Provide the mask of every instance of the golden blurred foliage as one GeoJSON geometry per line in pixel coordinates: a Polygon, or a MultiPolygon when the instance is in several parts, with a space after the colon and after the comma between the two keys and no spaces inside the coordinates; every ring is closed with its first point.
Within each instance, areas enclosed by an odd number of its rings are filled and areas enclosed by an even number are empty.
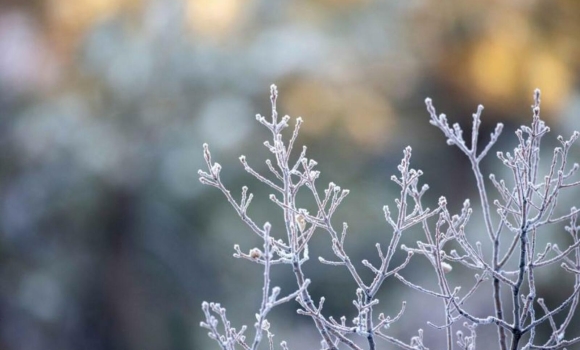
{"type": "Polygon", "coordinates": [[[249,0],[187,0],[186,5],[186,21],[190,28],[198,35],[212,39],[223,39],[231,33],[237,23],[243,8],[248,5],[249,0]]]}
{"type": "Polygon", "coordinates": [[[523,102],[527,101],[535,88],[541,88],[543,95],[542,107],[555,112],[564,106],[574,86],[574,77],[580,66],[580,38],[577,34],[580,30],[580,1],[544,2],[537,1],[525,2],[475,1],[467,6],[461,1],[455,0],[442,7],[433,2],[427,2],[413,13],[413,27],[418,34],[411,39],[425,62],[431,61],[436,70],[435,77],[449,85],[458,94],[468,96],[472,101],[483,102],[488,106],[506,111],[519,109],[523,102]]]}
{"type": "Polygon", "coordinates": [[[365,148],[370,152],[379,152],[383,150],[385,145],[389,140],[389,136],[395,122],[392,108],[389,104],[387,98],[376,92],[369,86],[360,84],[336,84],[318,80],[305,79],[294,82],[284,90],[282,102],[286,111],[293,116],[307,116],[308,128],[304,128],[304,132],[317,135],[329,132],[334,125],[339,123],[346,128],[349,138],[360,147],[365,148]]]}
{"type": "Polygon", "coordinates": [[[473,80],[473,86],[477,91],[478,94],[483,94],[492,99],[500,101],[505,101],[510,99],[512,94],[517,90],[517,86],[519,82],[519,76],[518,72],[521,60],[520,56],[525,48],[525,46],[520,33],[500,29],[496,33],[492,33],[478,41],[468,55],[467,62],[469,78],[473,80]]]}
{"type": "Polygon", "coordinates": [[[545,108],[558,108],[567,97],[573,87],[572,72],[569,66],[559,57],[554,54],[553,51],[545,51],[535,50],[529,57],[525,66],[527,79],[523,79],[524,88],[529,92],[536,88],[540,87],[542,91],[542,106],[545,108]]]}
{"type": "Polygon", "coordinates": [[[140,9],[143,4],[143,0],[48,0],[45,13],[49,35],[52,39],[53,44],[62,54],[69,55],[76,47],[76,45],[85,33],[88,30],[97,22],[111,17],[123,11],[127,11],[140,9]]]}
{"type": "Polygon", "coordinates": [[[372,2],[374,2],[374,0],[315,0],[312,2],[318,3],[335,8],[337,8],[343,6],[353,6],[366,5],[372,2]]]}
{"type": "Polygon", "coordinates": [[[473,93],[484,96],[495,103],[507,104],[511,101],[517,101],[519,96],[529,94],[536,88],[540,88],[543,92],[543,107],[549,109],[557,109],[566,98],[572,87],[571,72],[563,57],[557,55],[558,51],[553,49],[548,42],[544,43],[539,40],[541,36],[525,19],[515,14],[503,13],[494,26],[477,41],[469,52],[467,62],[469,75],[472,81],[473,93]]]}
{"type": "Polygon", "coordinates": [[[304,79],[293,83],[286,88],[282,88],[284,98],[280,100],[288,114],[294,117],[301,116],[308,116],[308,127],[306,132],[316,134],[320,134],[330,127],[333,122],[339,119],[340,111],[340,97],[335,89],[332,89],[330,85],[317,80],[304,79]]]}

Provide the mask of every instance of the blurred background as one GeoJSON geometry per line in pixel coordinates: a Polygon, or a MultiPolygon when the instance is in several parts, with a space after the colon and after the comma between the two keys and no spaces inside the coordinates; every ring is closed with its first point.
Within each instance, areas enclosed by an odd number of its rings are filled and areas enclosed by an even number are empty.
{"type": "MultiPolygon", "coordinates": [[[[580,128],[580,1],[512,1],[237,0],[0,0],[0,349],[50,350],[217,349],[199,326],[202,300],[222,302],[236,328],[246,323],[253,331],[254,315],[259,305],[262,272],[258,265],[232,258],[235,242],[245,251],[261,244],[216,189],[199,184],[197,170],[204,167],[201,143],[209,143],[215,160],[223,164],[222,179],[236,197],[244,184],[257,196],[249,211],[256,222],[281,223],[280,213],[266,198],[272,191],[246,174],[236,158],[242,153],[258,171],[267,171],[264,161],[269,155],[261,143],[270,136],[255,120],[256,112],[269,116],[269,85],[279,85],[279,113],[305,119],[298,145],[309,145],[309,156],[320,162],[321,187],[332,181],[352,192],[336,215],[336,226],[347,220],[352,231],[346,241],[353,261],[377,261],[374,243],[386,245],[391,236],[382,214],[382,205],[392,204],[398,189],[390,180],[407,144],[414,148],[412,165],[425,171],[422,180],[432,186],[423,204],[435,208],[438,196],[447,195],[450,209],[457,211],[466,197],[478,206],[473,177],[462,153],[446,144],[441,132],[429,124],[423,100],[431,96],[437,109],[463,125],[469,140],[471,114],[483,103],[482,143],[500,120],[507,125],[483,169],[511,179],[493,154],[515,147],[514,129],[530,120],[533,88],[542,88],[542,114],[554,131],[545,139],[547,162],[556,136],[580,128]]],[[[395,280],[385,283],[377,310],[394,316],[404,299],[410,303],[402,320],[387,332],[406,341],[422,327],[433,349],[441,348],[442,334],[425,325],[426,320],[443,323],[435,314],[442,309],[440,302],[414,292],[395,280]]],[[[325,294],[327,315],[354,317],[355,286],[341,267],[321,266],[315,258],[305,265],[315,299],[325,294]]],[[[285,338],[292,349],[319,348],[311,321],[295,313],[295,302],[275,310],[270,317],[277,343],[285,338]]],[[[538,291],[552,308],[572,290],[568,274],[538,272],[538,291]]],[[[404,274],[411,280],[433,288],[436,282],[425,259],[417,256],[404,274]]],[[[332,258],[329,237],[321,231],[313,239],[310,256],[332,258]]],[[[481,317],[491,312],[490,288],[484,287],[469,307],[481,317]]],[[[273,282],[288,293],[295,289],[288,266],[275,266],[273,282]]],[[[566,244],[562,223],[540,239],[566,244]]],[[[473,282],[472,272],[456,267],[450,276],[452,282],[473,282]]],[[[479,215],[474,216],[470,229],[473,239],[486,241],[479,215]]],[[[578,190],[560,198],[562,209],[578,203],[578,190]]],[[[411,247],[424,237],[411,229],[402,241],[411,247]]],[[[481,326],[481,338],[496,331],[481,326]]],[[[571,163],[580,156],[576,146],[571,163]]],[[[367,281],[373,277],[361,268],[367,281]]],[[[304,206],[315,211],[307,199],[304,206]]]]}

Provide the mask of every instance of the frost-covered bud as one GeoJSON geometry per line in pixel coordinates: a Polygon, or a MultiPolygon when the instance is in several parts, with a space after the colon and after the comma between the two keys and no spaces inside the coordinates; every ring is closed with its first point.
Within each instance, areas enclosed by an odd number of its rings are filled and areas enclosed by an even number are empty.
{"type": "Polygon", "coordinates": [[[299,228],[300,232],[302,232],[305,230],[306,226],[306,221],[303,215],[302,214],[298,214],[295,216],[295,220],[299,228]]]}
{"type": "Polygon", "coordinates": [[[261,257],[262,255],[262,253],[260,249],[258,248],[254,248],[250,250],[249,255],[252,259],[257,259],[261,257]]]}
{"type": "Polygon", "coordinates": [[[441,267],[444,273],[448,273],[452,271],[452,267],[449,263],[445,262],[441,262],[441,267]]]}

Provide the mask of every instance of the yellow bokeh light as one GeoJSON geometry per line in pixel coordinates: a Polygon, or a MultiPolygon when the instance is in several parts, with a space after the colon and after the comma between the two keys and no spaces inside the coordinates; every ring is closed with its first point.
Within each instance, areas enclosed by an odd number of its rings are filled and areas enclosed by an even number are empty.
{"type": "Polygon", "coordinates": [[[216,38],[221,38],[228,34],[233,30],[242,10],[243,6],[248,1],[238,0],[188,0],[186,4],[186,20],[190,27],[198,34],[209,37],[216,38]]]}
{"type": "Polygon", "coordinates": [[[567,61],[569,54],[562,54],[570,51],[565,44],[560,44],[554,40],[549,40],[541,35],[541,29],[533,26],[528,17],[522,17],[521,13],[506,12],[495,15],[489,22],[489,28],[469,53],[467,61],[472,93],[477,96],[484,95],[484,98],[497,105],[511,105],[528,96],[536,88],[541,88],[543,95],[543,107],[548,109],[557,108],[562,104],[573,85],[571,68],[567,61]]]}
{"type": "Polygon", "coordinates": [[[81,1],[73,0],[49,0],[49,4],[47,7],[48,13],[48,17],[52,25],[56,27],[63,27],[72,30],[82,30],[86,26],[91,24],[96,21],[109,17],[123,10],[140,6],[141,0],[85,0],[81,1]]]}
{"type": "Polygon", "coordinates": [[[508,34],[503,33],[498,35],[486,38],[477,44],[475,48],[471,53],[471,58],[469,62],[469,73],[476,89],[480,92],[492,98],[501,99],[509,98],[517,89],[519,74],[518,74],[520,62],[519,56],[522,50],[522,44],[521,39],[508,34]]]}
{"type": "Polygon", "coordinates": [[[543,52],[537,50],[528,55],[526,62],[527,74],[527,90],[531,91],[536,88],[542,89],[542,106],[545,108],[557,108],[567,96],[572,86],[572,74],[566,64],[555,55],[547,52],[543,52]]]}
{"type": "Polygon", "coordinates": [[[142,0],[49,0],[46,13],[47,19],[47,33],[53,40],[53,46],[66,56],[74,49],[80,38],[85,34],[86,30],[97,22],[116,15],[122,11],[141,8],[142,4],[142,0]]]}
{"type": "Polygon", "coordinates": [[[290,115],[297,116],[299,112],[308,124],[308,128],[303,129],[308,133],[317,135],[327,132],[334,125],[338,125],[341,129],[346,130],[348,137],[359,146],[371,151],[381,150],[388,141],[394,122],[392,109],[388,102],[386,97],[376,92],[370,87],[353,84],[339,84],[315,80],[304,80],[296,83],[284,90],[284,110],[288,111],[290,115]]]}
{"type": "Polygon", "coordinates": [[[284,98],[280,100],[283,103],[285,111],[292,116],[304,116],[308,124],[308,128],[304,128],[305,132],[316,134],[321,133],[331,125],[333,121],[337,120],[340,116],[341,97],[330,85],[316,80],[301,80],[283,90],[284,98]]]}

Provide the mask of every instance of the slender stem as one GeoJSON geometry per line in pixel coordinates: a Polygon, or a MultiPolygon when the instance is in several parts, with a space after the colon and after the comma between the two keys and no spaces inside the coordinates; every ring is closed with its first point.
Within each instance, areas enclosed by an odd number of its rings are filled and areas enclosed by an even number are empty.
{"type": "MultiPolygon", "coordinates": [[[[493,234],[493,228],[491,219],[490,206],[484,181],[479,164],[473,153],[470,158],[472,164],[472,168],[475,175],[483,212],[486,229],[492,241],[492,267],[495,273],[499,273],[501,268],[499,261],[500,239],[499,230],[497,234],[493,234]]],[[[503,320],[503,307],[501,299],[501,284],[499,279],[494,276],[493,279],[493,296],[495,312],[498,319],[503,320]]],[[[498,326],[499,344],[501,350],[507,350],[507,339],[505,329],[498,326]]]]}

